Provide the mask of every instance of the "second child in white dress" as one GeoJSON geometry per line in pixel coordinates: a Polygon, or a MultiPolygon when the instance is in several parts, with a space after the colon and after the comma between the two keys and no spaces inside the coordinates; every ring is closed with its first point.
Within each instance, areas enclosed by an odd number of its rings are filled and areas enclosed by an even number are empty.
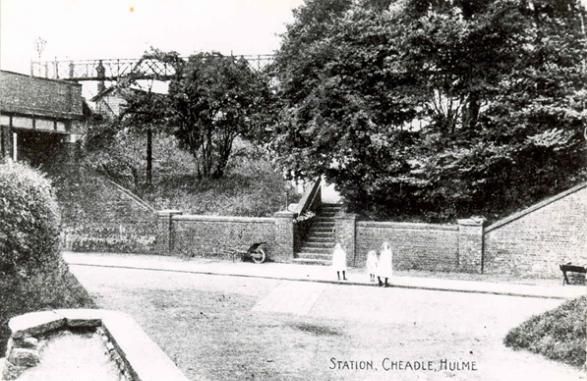
{"type": "Polygon", "coordinates": [[[366,264],[367,270],[369,274],[370,280],[370,282],[374,282],[376,278],[377,272],[378,257],[378,253],[374,250],[372,250],[367,253],[367,259],[366,264]]]}
{"type": "Polygon", "coordinates": [[[382,243],[382,248],[380,253],[379,260],[377,268],[378,280],[379,286],[383,286],[388,287],[388,279],[391,278],[393,271],[392,260],[393,262],[393,255],[390,243],[386,241],[382,243]],[[384,279],[384,284],[382,280],[382,279],[384,279]]]}

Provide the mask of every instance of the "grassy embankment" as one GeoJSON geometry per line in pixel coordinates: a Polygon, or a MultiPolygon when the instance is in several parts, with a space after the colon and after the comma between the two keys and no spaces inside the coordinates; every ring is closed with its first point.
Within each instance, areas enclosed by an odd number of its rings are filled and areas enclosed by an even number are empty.
{"type": "Polygon", "coordinates": [[[509,332],[504,341],[506,345],[515,349],[522,349],[541,354],[548,358],[579,367],[584,365],[586,357],[586,338],[585,315],[587,307],[587,295],[567,302],[555,309],[533,317],[509,332]]]}

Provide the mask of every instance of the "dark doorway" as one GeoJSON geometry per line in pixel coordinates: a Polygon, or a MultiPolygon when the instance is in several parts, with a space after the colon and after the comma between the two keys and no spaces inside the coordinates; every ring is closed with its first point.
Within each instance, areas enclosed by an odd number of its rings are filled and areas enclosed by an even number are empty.
{"type": "Polygon", "coordinates": [[[56,159],[64,147],[64,142],[66,135],[30,130],[18,130],[18,161],[23,161],[34,167],[45,167],[56,159]]]}

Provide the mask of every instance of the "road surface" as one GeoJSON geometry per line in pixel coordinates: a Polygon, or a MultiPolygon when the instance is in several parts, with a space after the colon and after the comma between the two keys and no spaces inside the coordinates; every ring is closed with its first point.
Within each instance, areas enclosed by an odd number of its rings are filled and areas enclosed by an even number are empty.
{"type": "Polygon", "coordinates": [[[481,380],[493,381],[514,380],[555,380],[559,381],[585,379],[579,369],[567,366],[524,351],[516,352],[505,347],[501,342],[507,331],[529,317],[560,305],[561,300],[407,289],[386,289],[369,287],[142,270],[92,267],[73,265],[69,267],[102,308],[119,310],[130,313],[190,379],[233,380],[481,380]]]}

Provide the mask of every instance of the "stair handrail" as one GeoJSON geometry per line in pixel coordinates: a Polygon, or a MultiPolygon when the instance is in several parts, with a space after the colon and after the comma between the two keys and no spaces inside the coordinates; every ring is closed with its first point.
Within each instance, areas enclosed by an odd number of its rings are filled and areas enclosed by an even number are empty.
{"type": "Polygon", "coordinates": [[[296,214],[294,221],[299,221],[294,224],[294,252],[297,253],[312,223],[313,218],[299,220],[298,218],[310,211],[314,212],[320,205],[321,201],[321,179],[319,176],[310,186],[306,187],[296,209],[296,214]]]}
{"type": "MultiPolygon", "coordinates": [[[[321,179],[319,176],[312,184],[312,185],[306,188],[298,204],[297,211],[296,211],[299,217],[308,211],[314,211],[316,208],[315,204],[317,196],[319,198],[321,194],[321,179]]],[[[318,205],[321,201],[320,199],[318,205]]]]}

